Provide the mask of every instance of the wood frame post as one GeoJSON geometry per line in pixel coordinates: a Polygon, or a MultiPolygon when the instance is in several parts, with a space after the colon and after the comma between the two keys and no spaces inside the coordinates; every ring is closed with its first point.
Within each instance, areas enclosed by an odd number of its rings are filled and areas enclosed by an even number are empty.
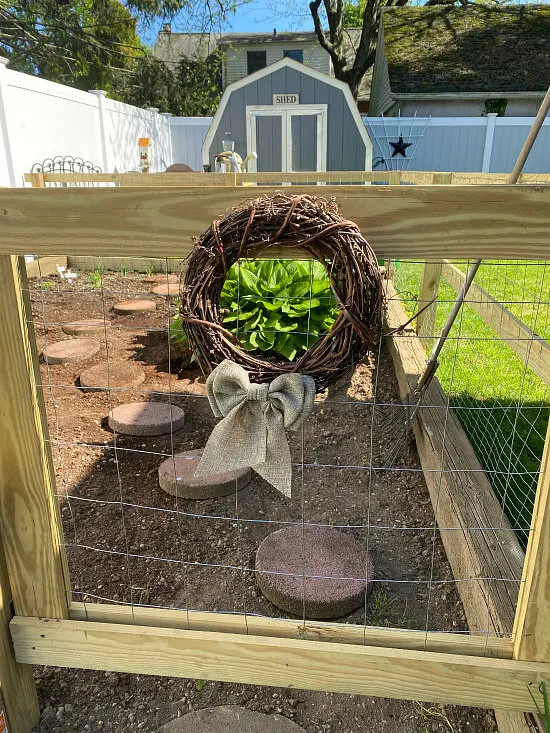
{"type": "Polygon", "coordinates": [[[514,646],[513,658],[518,660],[550,662],[550,421],[549,421],[540,471],[536,497],[532,516],[531,529],[526,554],[513,632],[514,646]]]}
{"type": "MultiPolygon", "coordinates": [[[[423,266],[419,296],[418,301],[418,310],[422,308],[428,303],[438,296],[442,270],[442,263],[425,261],[423,266]]],[[[435,323],[437,308],[437,301],[417,317],[416,326],[417,334],[422,338],[430,337],[435,335],[435,323]]]]}
{"type": "Polygon", "coordinates": [[[66,563],[57,499],[54,494],[55,480],[48,439],[48,434],[29,297],[24,258],[2,254],[0,261],[0,328],[3,340],[0,356],[0,383],[3,389],[0,404],[0,535],[3,540],[8,573],[16,613],[26,616],[68,618],[68,589],[66,563]]]}
{"type": "Polygon", "coordinates": [[[44,173],[41,172],[37,173],[33,173],[29,174],[28,178],[31,183],[31,187],[44,188],[45,186],[45,182],[44,173]]]}
{"type": "Polygon", "coordinates": [[[0,541],[0,722],[2,722],[1,714],[3,711],[10,733],[30,733],[31,729],[39,722],[39,711],[37,694],[32,672],[32,666],[16,663],[9,626],[12,617],[11,606],[12,595],[5,561],[4,550],[0,541]]]}

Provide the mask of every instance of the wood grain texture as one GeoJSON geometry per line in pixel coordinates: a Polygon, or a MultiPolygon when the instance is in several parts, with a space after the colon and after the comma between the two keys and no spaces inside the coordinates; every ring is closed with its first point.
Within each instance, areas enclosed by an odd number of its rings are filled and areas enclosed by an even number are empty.
{"type": "Polygon", "coordinates": [[[0,383],[3,389],[0,404],[0,533],[3,538],[7,564],[16,612],[25,615],[66,617],[68,612],[66,589],[66,569],[57,501],[54,495],[54,480],[44,407],[40,387],[40,377],[23,258],[0,256],[0,330],[3,339],[0,354],[0,383]]]}
{"type": "MultiPolygon", "coordinates": [[[[95,185],[109,183],[124,186],[241,186],[259,183],[281,183],[283,179],[289,183],[352,183],[389,182],[393,185],[406,184],[426,185],[457,184],[479,185],[506,184],[508,174],[439,172],[423,171],[396,171],[345,171],[311,172],[269,173],[168,173],[96,173],[92,174],[42,173],[25,174],[25,181],[36,187],[42,187],[47,183],[81,184],[86,183],[95,185]]],[[[550,184],[550,174],[522,174],[518,183],[542,184],[550,184]]]]}
{"type": "Polygon", "coordinates": [[[549,423],[541,466],[524,568],[514,631],[514,655],[516,659],[550,662],[550,423],[549,423]]]}
{"type": "Polygon", "coordinates": [[[57,266],[63,267],[67,267],[67,256],[56,255],[54,256],[50,256],[42,257],[38,260],[26,263],[26,268],[27,278],[42,277],[52,274],[57,273],[57,266]]]}
{"type": "MultiPolygon", "coordinates": [[[[428,389],[423,403],[431,409],[420,409],[414,427],[417,448],[439,527],[460,529],[460,531],[440,529],[447,556],[452,568],[471,632],[487,631],[507,635],[512,632],[519,585],[523,566],[523,552],[464,431],[456,415],[446,409],[447,398],[436,377],[428,389]]],[[[410,331],[388,338],[387,343],[393,361],[402,397],[412,391],[425,365],[426,354],[418,338],[410,331]]],[[[391,329],[406,321],[406,314],[393,289],[390,283],[387,320],[391,329]]]]}
{"type": "Polygon", "coordinates": [[[511,638],[482,637],[465,634],[458,634],[369,627],[354,624],[307,621],[305,625],[299,620],[262,617],[220,613],[146,608],[115,605],[73,602],[69,609],[69,619],[74,620],[106,623],[135,624],[144,626],[256,635],[264,637],[299,639],[392,648],[431,651],[454,654],[461,654],[509,659],[512,654],[511,638]]]}
{"type": "Polygon", "coordinates": [[[185,187],[208,186],[236,186],[236,173],[207,174],[196,172],[194,173],[63,173],[25,174],[25,181],[31,183],[33,187],[42,187],[48,184],[71,184],[75,185],[90,184],[96,185],[111,184],[133,187],[172,186],[185,187]]]}
{"type": "MultiPolygon", "coordinates": [[[[538,336],[527,326],[482,288],[473,282],[466,297],[466,304],[475,311],[506,343],[518,356],[545,384],[550,385],[550,345],[545,340],[538,336]]],[[[442,271],[442,276],[457,293],[466,277],[457,267],[449,263],[444,263],[442,271]]]]}
{"type": "Polygon", "coordinates": [[[40,717],[37,694],[32,671],[32,667],[16,662],[9,628],[9,624],[12,616],[10,605],[12,597],[3,548],[0,540],[0,699],[4,702],[10,733],[30,733],[31,729],[38,723],[40,717]]]}
{"type": "MultiPolygon", "coordinates": [[[[430,259],[449,257],[496,259],[550,259],[550,186],[461,186],[354,186],[298,187],[291,192],[335,197],[344,216],[356,222],[381,259],[392,257],[430,259]]],[[[230,208],[250,198],[242,188],[122,188],[7,189],[0,195],[0,254],[59,254],[75,255],[184,257],[190,252],[194,236],[199,235],[230,208]]],[[[282,252],[270,250],[268,254],[280,256],[282,252]]]]}
{"type": "Polygon", "coordinates": [[[20,662],[103,670],[226,681],[435,702],[507,709],[530,710],[534,708],[527,686],[538,684],[539,679],[550,680],[550,664],[476,657],[311,641],[137,626],[15,617],[10,624],[16,657],[20,662]]]}
{"type": "MultiPolygon", "coordinates": [[[[438,296],[442,267],[441,263],[426,261],[423,266],[422,275],[418,300],[418,311],[438,296]]],[[[416,326],[417,334],[422,338],[427,338],[435,336],[435,322],[437,310],[437,300],[429,308],[419,315],[416,321],[416,326]]]]}

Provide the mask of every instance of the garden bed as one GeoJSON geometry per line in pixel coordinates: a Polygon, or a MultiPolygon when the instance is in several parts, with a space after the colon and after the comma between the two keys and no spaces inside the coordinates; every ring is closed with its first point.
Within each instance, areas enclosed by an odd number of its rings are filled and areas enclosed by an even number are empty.
{"type": "MultiPolygon", "coordinates": [[[[461,602],[434,521],[432,503],[413,447],[395,471],[369,470],[366,465],[380,466],[384,445],[369,439],[382,433],[378,414],[372,415],[373,384],[378,402],[396,401],[400,398],[390,358],[383,349],[375,363],[367,360],[319,399],[302,433],[289,434],[295,470],[292,501],[285,498],[257,476],[237,495],[198,502],[176,499],[159,489],[156,470],[167,454],[203,447],[215,421],[205,396],[203,380],[196,371],[181,372],[182,360],[168,351],[167,330],[175,305],[157,297],[157,311],[133,316],[115,316],[110,309],[116,301],[148,293],[141,274],[100,273],[100,281],[82,272],[71,287],[53,277],[47,282],[30,281],[38,346],[67,338],[60,325],[73,320],[106,317],[111,323],[105,332],[94,335],[103,344],[99,353],[84,363],[41,367],[73,590],[75,601],[110,602],[276,616],[285,615],[261,596],[253,573],[255,552],[262,539],[288,522],[313,522],[339,528],[368,544],[375,568],[375,586],[364,607],[339,621],[367,625],[448,631],[466,630],[461,602]],[[173,403],[186,411],[186,426],[172,435],[149,438],[117,436],[116,447],[105,419],[111,408],[125,402],[152,399],[173,403]],[[146,373],[145,383],[133,391],[82,392],[77,381],[80,370],[107,360],[111,362],[132,360],[140,364],[146,373]]],[[[244,704],[254,710],[281,712],[312,732],[441,730],[448,726],[439,709],[402,702],[209,682],[166,680],[109,673],[46,669],[37,672],[45,733],[74,730],[153,731],[161,723],[192,708],[228,703],[244,704]]],[[[492,713],[447,707],[444,713],[455,730],[492,731],[492,713]]]]}

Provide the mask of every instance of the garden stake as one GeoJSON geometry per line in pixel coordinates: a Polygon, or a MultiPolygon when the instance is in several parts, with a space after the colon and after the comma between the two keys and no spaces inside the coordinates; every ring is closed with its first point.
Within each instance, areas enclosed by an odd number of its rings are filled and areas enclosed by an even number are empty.
{"type": "MultiPolygon", "coordinates": [[[[439,356],[468,292],[482,261],[478,259],[471,264],[448,317],[427,361],[423,371],[412,394],[407,394],[403,404],[408,407],[406,419],[404,423],[400,417],[389,421],[387,432],[390,436],[391,447],[386,459],[388,463],[393,463],[401,452],[404,444],[410,433],[413,421],[422,403],[424,396],[439,365],[439,356]]],[[[549,87],[511,173],[505,185],[512,185],[516,184],[529,154],[550,108],[550,87],[549,87]]]]}

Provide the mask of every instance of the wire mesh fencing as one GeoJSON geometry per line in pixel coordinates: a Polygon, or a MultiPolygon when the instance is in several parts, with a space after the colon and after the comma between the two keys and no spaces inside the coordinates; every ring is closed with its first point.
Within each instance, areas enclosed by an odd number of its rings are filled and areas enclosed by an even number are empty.
{"type": "MultiPolygon", "coordinates": [[[[442,414],[443,440],[429,476],[409,438],[394,462],[388,465],[388,416],[405,410],[385,340],[337,384],[316,397],[313,413],[298,433],[288,435],[293,463],[293,498],[287,499],[255,474],[244,489],[236,484],[226,496],[189,500],[160,489],[157,470],[163,461],[176,462],[181,453],[202,449],[215,423],[206,395],[204,382],[177,330],[177,284],[170,295],[154,293],[144,280],[154,274],[170,293],[171,272],[179,273],[182,263],[164,258],[152,273],[150,261],[131,259],[131,270],[119,262],[117,272],[106,269],[109,263],[98,257],[94,267],[79,271],[72,281],[46,275],[28,281],[38,348],[43,351],[56,342],[74,341],[66,324],[91,319],[98,322],[93,332],[75,336],[98,343],[96,353],[84,360],[54,364],[42,359],[41,374],[71,577],[71,590],[75,601],[238,614],[244,618],[289,616],[265,597],[259,588],[256,555],[260,543],[278,529],[318,527],[340,531],[362,543],[375,567],[352,577],[329,567],[308,580],[362,581],[365,585],[360,604],[337,620],[367,628],[371,626],[495,635],[489,600],[486,617],[468,625],[461,599],[490,586],[517,596],[518,572],[489,575],[453,571],[448,549],[465,531],[463,525],[438,521],[441,484],[445,476],[484,474],[500,500],[503,511],[495,525],[472,524],[465,529],[473,534],[490,532],[498,538],[526,541],[548,414],[547,387],[515,353],[511,339],[488,327],[469,302],[461,313],[445,347],[437,375],[446,395],[444,403],[422,407],[442,414]],[[128,436],[109,426],[108,415],[117,406],[141,402],[161,402],[185,411],[185,424],[159,435],[128,436]],[[456,414],[471,442],[481,466],[448,464],[445,441],[454,438],[447,426],[456,414]],[[129,299],[151,301],[155,309],[122,316],[114,306],[129,299]],[[104,383],[93,389],[84,388],[81,374],[91,367],[103,369],[104,383]],[[130,363],[144,373],[133,385],[117,379],[130,363]]],[[[515,338],[531,348],[546,336],[548,304],[545,263],[484,263],[476,282],[530,331],[515,338]]],[[[384,282],[387,300],[412,314],[417,306],[422,263],[393,261],[384,282]]],[[[240,270],[237,264],[237,317],[230,327],[253,348],[270,344],[269,325],[259,334],[240,270]]],[[[313,296],[311,288],[298,299],[307,304],[305,320],[292,331],[306,347],[324,331],[312,329],[313,296]]],[[[444,279],[439,290],[434,331],[420,340],[429,347],[456,293],[444,279]]],[[[300,614],[306,639],[309,621],[305,593],[300,614]]],[[[413,338],[410,329],[392,336],[395,342],[413,338]]],[[[452,263],[459,272],[465,272],[467,261],[452,263]]],[[[292,294],[277,293],[277,301],[292,300],[292,294]]],[[[286,574],[274,566],[263,574],[286,574]]],[[[307,575],[301,567],[295,572],[302,580],[307,575]]],[[[265,293],[256,300],[274,298],[265,293]]]]}

